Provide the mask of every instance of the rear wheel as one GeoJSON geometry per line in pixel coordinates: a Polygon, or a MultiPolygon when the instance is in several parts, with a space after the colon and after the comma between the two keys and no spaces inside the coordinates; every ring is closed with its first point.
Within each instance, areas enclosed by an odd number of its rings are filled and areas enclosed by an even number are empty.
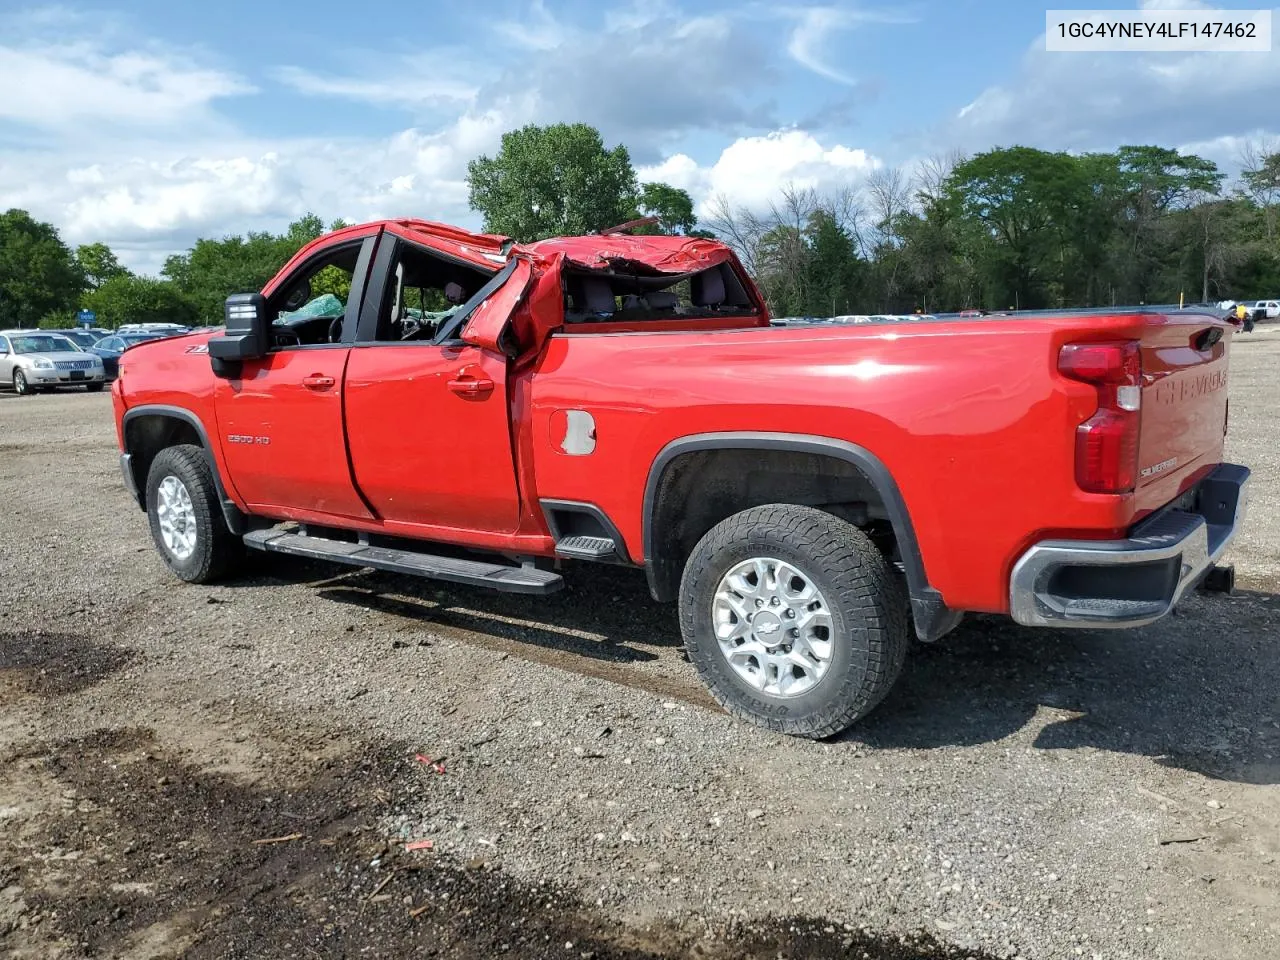
{"type": "Polygon", "coordinates": [[[28,395],[31,391],[30,387],[23,371],[15,368],[13,374],[13,388],[16,394],[21,395],[28,395]]]}
{"type": "Polygon", "coordinates": [[[146,505],[153,539],[167,566],[181,579],[195,583],[211,582],[223,576],[242,553],[243,545],[228,529],[222,515],[216,487],[207,457],[201,448],[193,445],[179,445],[163,449],[155,458],[149,470],[146,487],[146,505]]]}
{"type": "Polygon", "coordinates": [[[687,563],[681,584],[680,623],[688,653],[716,700],[732,714],[778,732],[814,738],[833,736],[868,714],[885,697],[902,670],[910,640],[907,598],[892,568],[865,533],[845,521],[811,507],[778,504],[754,508],[732,516],[713,528],[696,546],[687,563]]]}

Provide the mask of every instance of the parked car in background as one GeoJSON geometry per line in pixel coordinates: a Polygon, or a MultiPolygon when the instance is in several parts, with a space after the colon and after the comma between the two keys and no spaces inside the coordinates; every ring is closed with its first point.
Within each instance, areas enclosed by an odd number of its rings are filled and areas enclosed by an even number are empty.
{"type": "Polygon", "coordinates": [[[104,364],[102,359],[81,349],[75,342],[61,334],[41,331],[0,331],[0,385],[8,386],[21,396],[36,390],[52,391],[61,386],[84,386],[91,392],[101,391],[105,382],[104,364]]]}
{"type": "Polygon", "coordinates": [[[107,331],[100,331],[80,329],[67,329],[56,331],[60,335],[65,336],[83,350],[94,346],[101,340],[111,333],[107,331]]]}
{"type": "Polygon", "coordinates": [[[1261,322],[1280,318],[1280,300],[1257,300],[1251,309],[1252,316],[1255,322],[1261,322]]]}
{"type": "Polygon", "coordinates": [[[119,333],[101,340],[87,349],[103,361],[107,380],[112,380],[117,376],[119,358],[126,349],[137,344],[163,338],[167,335],[156,333],[119,333]]]}
{"type": "Polygon", "coordinates": [[[182,335],[190,332],[191,328],[183,325],[168,323],[142,323],[138,324],[129,324],[121,325],[115,333],[124,334],[144,333],[168,336],[182,335]]]}

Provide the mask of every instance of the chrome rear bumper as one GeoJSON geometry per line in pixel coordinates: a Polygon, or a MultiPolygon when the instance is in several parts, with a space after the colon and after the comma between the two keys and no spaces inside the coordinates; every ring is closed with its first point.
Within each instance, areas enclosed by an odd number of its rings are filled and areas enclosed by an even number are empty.
{"type": "Polygon", "coordinates": [[[1193,502],[1185,509],[1172,506],[1137,524],[1127,539],[1107,541],[1046,540],[1034,545],[1017,561],[1011,576],[1010,611],[1014,620],[1025,625],[1102,628],[1143,626],[1169,613],[1189,588],[1196,586],[1223,553],[1245,518],[1250,471],[1241,465],[1221,464],[1195,488],[1193,502]]]}

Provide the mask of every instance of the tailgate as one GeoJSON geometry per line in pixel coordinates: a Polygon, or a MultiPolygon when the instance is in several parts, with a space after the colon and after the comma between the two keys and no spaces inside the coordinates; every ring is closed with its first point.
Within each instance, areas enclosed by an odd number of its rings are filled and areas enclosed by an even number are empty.
{"type": "Polygon", "coordinates": [[[1219,463],[1223,452],[1227,398],[1227,371],[1232,326],[1209,315],[1175,314],[1156,317],[1143,329],[1140,347],[1142,376],[1141,429],[1139,444],[1137,491],[1140,508],[1153,508],[1176,496],[1183,483],[1173,483],[1174,477],[1185,481],[1199,469],[1219,463]],[[1161,503],[1144,502],[1158,492],[1161,503]]]}

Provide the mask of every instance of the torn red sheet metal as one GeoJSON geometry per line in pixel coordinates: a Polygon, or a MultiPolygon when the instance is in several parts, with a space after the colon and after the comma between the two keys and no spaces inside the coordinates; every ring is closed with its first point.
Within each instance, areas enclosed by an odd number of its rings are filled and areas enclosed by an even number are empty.
{"type": "Polygon", "coordinates": [[[728,247],[718,241],[694,237],[672,236],[636,236],[612,234],[548,239],[515,247],[517,251],[548,258],[558,254],[577,266],[592,269],[612,269],[629,273],[646,273],[650,272],[680,274],[696,272],[729,260],[733,256],[728,247]]]}

